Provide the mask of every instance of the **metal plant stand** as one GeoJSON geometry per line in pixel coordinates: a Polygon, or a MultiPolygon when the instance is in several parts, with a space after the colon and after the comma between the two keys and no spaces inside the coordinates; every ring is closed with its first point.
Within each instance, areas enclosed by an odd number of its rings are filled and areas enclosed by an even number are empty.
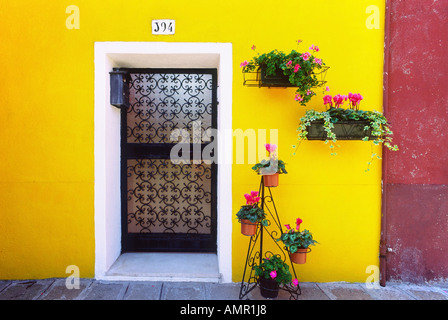
{"type": "MultiPolygon", "coordinates": [[[[297,276],[294,267],[287,249],[280,246],[276,240],[283,233],[281,224],[275,205],[270,187],[265,187],[263,181],[263,176],[260,183],[259,192],[261,203],[261,208],[267,213],[267,217],[270,217],[268,226],[263,226],[259,223],[255,235],[250,237],[240,290],[239,297],[240,300],[245,298],[249,293],[259,285],[259,280],[253,268],[254,264],[262,262],[262,259],[274,255],[272,251],[264,251],[263,245],[264,237],[268,239],[271,238],[276,247],[280,250],[280,254],[276,255],[281,257],[285,263],[288,260],[291,267],[291,273],[297,280],[297,276]]],[[[290,295],[289,300],[297,300],[301,292],[300,285],[295,286],[291,284],[285,285],[280,285],[280,290],[287,291],[290,295]]]]}

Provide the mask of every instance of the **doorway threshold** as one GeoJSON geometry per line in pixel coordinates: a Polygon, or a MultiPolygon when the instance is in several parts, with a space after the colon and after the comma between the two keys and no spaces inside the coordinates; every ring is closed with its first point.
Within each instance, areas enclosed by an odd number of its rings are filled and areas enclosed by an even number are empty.
{"type": "Polygon", "coordinates": [[[219,272],[217,254],[213,253],[122,253],[106,273],[105,280],[126,281],[158,281],[201,282],[221,282],[221,276],[219,272]]]}

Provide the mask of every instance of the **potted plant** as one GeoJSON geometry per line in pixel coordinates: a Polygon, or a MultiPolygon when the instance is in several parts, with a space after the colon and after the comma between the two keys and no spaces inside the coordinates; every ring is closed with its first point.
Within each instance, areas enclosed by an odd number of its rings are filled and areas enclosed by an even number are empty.
{"type": "MultiPolygon", "coordinates": [[[[304,116],[300,119],[300,123],[298,129],[298,140],[299,144],[304,140],[322,140],[326,143],[330,143],[331,155],[337,155],[334,151],[334,146],[338,140],[355,140],[372,141],[375,145],[382,144],[392,151],[398,150],[398,145],[392,145],[392,137],[393,133],[386,118],[381,112],[375,111],[366,111],[359,108],[360,103],[363,98],[361,94],[354,94],[350,93],[347,95],[338,94],[333,97],[327,94],[323,98],[324,104],[327,108],[326,111],[307,110],[304,116]],[[348,105],[344,108],[344,103],[348,101],[348,105]]],[[[372,159],[377,155],[372,153],[372,159]]]]}
{"type": "Polygon", "coordinates": [[[277,241],[282,241],[285,246],[290,253],[290,257],[292,262],[298,264],[302,264],[306,263],[306,254],[311,251],[309,247],[318,243],[313,237],[309,230],[306,229],[300,232],[300,225],[302,221],[299,217],[296,220],[296,229],[291,228],[289,224],[285,225],[287,232],[282,234],[277,241]]]}
{"type": "Polygon", "coordinates": [[[276,150],[277,146],[274,144],[265,144],[266,149],[269,154],[269,160],[262,159],[260,163],[255,164],[252,168],[254,171],[263,176],[263,182],[264,186],[270,187],[274,187],[278,186],[279,180],[279,173],[288,174],[285,167],[285,163],[277,158],[276,150]]]}
{"type": "Polygon", "coordinates": [[[258,203],[260,199],[258,196],[259,192],[253,191],[252,190],[250,194],[245,194],[246,201],[246,205],[241,206],[240,210],[238,211],[236,215],[238,219],[241,224],[241,233],[247,236],[251,236],[255,235],[258,222],[265,226],[267,225],[266,215],[263,209],[258,206],[258,203]]]}
{"type": "MultiPolygon", "coordinates": [[[[325,83],[324,78],[328,68],[322,60],[316,57],[316,53],[320,51],[318,46],[313,45],[308,49],[311,51],[301,52],[294,50],[287,54],[276,49],[266,53],[261,54],[257,53],[251,60],[242,62],[239,67],[242,67],[243,75],[256,72],[261,75],[256,77],[256,81],[259,81],[259,86],[278,87],[285,87],[292,86],[297,88],[295,93],[295,100],[304,106],[315,94],[312,89],[322,86],[325,83]],[[321,80],[318,79],[317,75],[321,75],[321,80]]],[[[298,39],[297,46],[303,41],[298,39]]],[[[252,46],[252,50],[256,50],[256,46],[252,46]]]]}
{"type": "Polygon", "coordinates": [[[273,255],[262,259],[262,262],[258,265],[254,265],[253,268],[258,279],[260,290],[261,295],[266,298],[277,298],[279,290],[279,285],[285,285],[291,283],[295,286],[299,285],[297,278],[292,281],[292,276],[289,270],[289,266],[277,255],[273,255]]]}

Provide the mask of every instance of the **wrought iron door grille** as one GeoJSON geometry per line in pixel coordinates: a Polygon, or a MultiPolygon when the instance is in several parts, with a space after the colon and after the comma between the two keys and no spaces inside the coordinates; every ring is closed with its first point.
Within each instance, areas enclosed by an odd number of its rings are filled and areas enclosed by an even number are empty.
{"type": "MultiPolygon", "coordinates": [[[[216,164],[206,164],[200,159],[194,159],[192,146],[189,156],[190,164],[175,164],[170,159],[170,150],[176,143],[170,140],[171,132],[176,129],[185,130],[191,142],[207,141],[207,129],[216,128],[217,103],[216,98],[216,69],[126,69],[130,74],[129,91],[129,107],[122,109],[122,188],[123,234],[122,243],[123,251],[171,251],[216,252],[216,164]],[[196,127],[200,124],[200,130],[196,127]]],[[[205,147],[206,143],[201,142],[201,148],[205,147]]]]}
{"type": "MultiPolygon", "coordinates": [[[[184,129],[192,135],[192,122],[201,122],[202,133],[212,127],[212,119],[213,105],[212,101],[213,81],[212,74],[195,74],[185,73],[181,74],[155,73],[131,73],[130,94],[130,105],[127,116],[127,143],[170,143],[170,133],[176,129],[184,129]]],[[[197,139],[202,137],[192,137],[197,139]]]]}
{"type": "Polygon", "coordinates": [[[170,160],[150,159],[129,159],[127,163],[128,173],[127,199],[128,209],[127,215],[128,221],[128,232],[133,233],[186,233],[211,234],[211,165],[203,164],[173,164],[170,160]]]}

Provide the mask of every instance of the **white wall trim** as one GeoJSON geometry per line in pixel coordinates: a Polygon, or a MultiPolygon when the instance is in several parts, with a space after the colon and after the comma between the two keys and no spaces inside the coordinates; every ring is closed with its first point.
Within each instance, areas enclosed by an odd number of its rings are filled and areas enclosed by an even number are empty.
{"type": "Polygon", "coordinates": [[[220,157],[218,168],[217,253],[219,268],[222,278],[222,282],[232,282],[232,178],[232,141],[231,137],[232,127],[232,45],[228,43],[176,43],[154,42],[95,42],[95,90],[94,123],[95,193],[95,279],[105,279],[105,274],[119,256],[121,251],[120,153],[120,110],[109,104],[109,73],[113,67],[146,68],[218,68],[218,127],[220,134],[218,138],[218,153],[220,157]],[[230,134],[230,140],[226,138],[230,134]]]}

